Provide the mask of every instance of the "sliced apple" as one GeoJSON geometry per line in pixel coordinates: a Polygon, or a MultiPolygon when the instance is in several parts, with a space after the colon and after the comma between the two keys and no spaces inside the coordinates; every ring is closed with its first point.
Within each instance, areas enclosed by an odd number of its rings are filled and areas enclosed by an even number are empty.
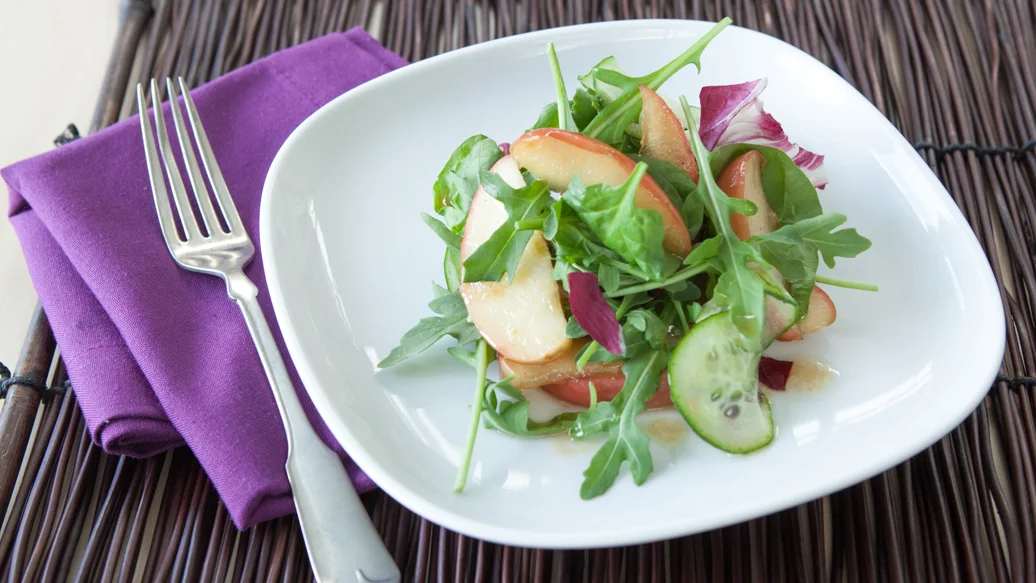
{"type": "MultiPolygon", "coordinates": [[[[621,185],[628,179],[635,165],[634,161],[611,146],[581,134],[552,128],[544,128],[527,132],[511,144],[511,154],[520,166],[526,169],[539,179],[546,181],[552,190],[563,192],[568,186],[573,176],[577,175],[584,184],[607,184],[613,186],[621,185]]],[[[663,246],[667,252],[684,257],[691,251],[691,238],[679,212],[665,193],[650,176],[644,175],[636,195],[636,203],[639,208],[653,210],[661,215],[664,228],[663,246]]]]}
{"type": "MultiPolygon", "coordinates": [[[[599,402],[611,401],[620,391],[625,381],[624,374],[616,375],[595,375],[587,377],[569,379],[540,387],[546,392],[560,400],[577,406],[590,407],[590,393],[589,384],[593,382],[599,402]]],[[[659,387],[653,397],[646,402],[646,409],[658,409],[672,406],[667,373],[663,371],[659,387]]]]}
{"type": "MultiPolygon", "coordinates": [[[[748,151],[728,164],[716,182],[729,197],[751,201],[757,208],[756,215],[748,216],[731,213],[731,226],[735,234],[742,240],[746,240],[752,236],[773,233],[778,227],[777,217],[768,202],[762,184],[762,174],[765,162],[762,154],[756,151],[748,151]]],[[[770,334],[778,334],[777,339],[783,341],[800,341],[805,335],[821,329],[835,322],[836,312],[832,299],[817,286],[811,292],[808,312],[804,319],[789,328],[785,317],[788,311],[782,307],[783,302],[771,297],[766,297],[767,327],[770,334]]]]}
{"type": "Polygon", "coordinates": [[[684,170],[693,181],[697,182],[699,175],[697,165],[691,149],[688,136],[680,120],[661,97],[648,87],[640,84],[639,88],[643,102],[641,121],[642,136],[641,153],[646,156],[671,163],[684,170]]]}
{"type": "Polygon", "coordinates": [[[511,384],[516,388],[521,390],[534,388],[571,379],[599,375],[610,375],[621,374],[622,362],[618,361],[609,363],[599,362],[589,362],[581,372],[577,370],[575,358],[580,349],[588,343],[586,339],[573,340],[568,349],[558,358],[549,362],[537,364],[527,364],[516,362],[509,358],[500,358],[498,362],[502,378],[512,377],[511,384]]]}
{"type": "MultiPolygon", "coordinates": [[[[507,358],[498,359],[501,379],[511,377],[510,385],[521,390],[539,388],[565,402],[586,407],[590,404],[589,382],[593,382],[598,394],[598,401],[611,401],[621,389],[625,378],[622,372],[623,361],[587,363],[582,371],[577,370],[575,356],[589,340],[579,339],[573,341],[569,349],[556,360],[539,364],[527,364],[519,363],[507,358]]],[[[658,393],[648,402],[648,408],[658,408],[670,406],[667,374],[662,374],[663,378],[658,393]]]]}
{"type": "Polygon", "coordinates": [[[733,231],[742,240],[746,240],[752,236],[771,233],[779,227],[776,215],[768,203],[762,184],[762,177],[765,161],[761,153],[752,149],[729,163],[717,179],[717,183],[724,192],[732,198],[747,200],[757,207],[756,215],[747,216],[732,212],[730,221],[733,231]]]}
{"type": "MultiPolygon", "coordinates": [[[[763,336],[763,347],[769,346],[775,339],[783,341],[801,339],[792,337],[798,333],[796,329],[798,311],[796,306],[780,300],[768,294],[764,299],[765,319],[765,330],[763,336]]],[[[775,278],[783,284],[783,279],[778,273],[775,278]]]]}
{"type": "MultiPolygon", "coordinates": [[[[552,275],[553,268],[550,252],[545,240],[539,232],[535,232],[524,250],[512,280],[506,277],[499,282],[474,282],[461,284],[460,291],[468,310],[469,316],[484,338],[500,355],[519,363],[539,363],[555,359],[571,347],[571,340],[564,335],[567,321],[562,308],[559,288],[552,275]]],[[[503,205],[480,187],[473,198],[461,243],[461,261],[465,260],[507,220],[507,213],[503,205]]],[[[512,187],[519,188],[525,185],[521,172],[513,158],[505,155],[490,169],[512,187]]]]}
{"type": "Polygon", "coordinates": [[[815,286],[811,293],[809,303],[809,309],[806,316],[797,326],[802,335],[806,335],[817,331],[834,323],[837,316],[837,312],[833,301],[827,293],[820,286],[815,286]]]}

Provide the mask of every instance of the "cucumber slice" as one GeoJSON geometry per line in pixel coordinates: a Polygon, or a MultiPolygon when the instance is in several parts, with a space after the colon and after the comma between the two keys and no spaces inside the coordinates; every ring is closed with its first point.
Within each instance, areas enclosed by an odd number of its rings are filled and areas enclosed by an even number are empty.
{"type": "Polygon", "coordinates": [[[668,370],[672,401],[692,429],[707,442],[720,449],[732,453],[748,453],[766,446],[773,440],[775,433],[770,406],[758,389],[757,373],[761,352],[753,349],[736,328],[728,310],[709,317],[695,325],[671,354],[668,370]]]}

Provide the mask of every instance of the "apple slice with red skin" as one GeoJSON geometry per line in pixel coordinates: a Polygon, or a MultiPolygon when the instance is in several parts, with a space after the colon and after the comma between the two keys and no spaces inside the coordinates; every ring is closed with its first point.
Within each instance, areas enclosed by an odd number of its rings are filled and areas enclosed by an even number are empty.
{"type": "Polygon", "coordinates": [[[744,241],[755,235],[762,235],[771,233],[778,229],[779,225],[776,215],[768,203],[762,184],[762,174],[766,161],[759,151],[750,150],[729,163],[717,179],[717,184],[729,197],[751,201],[757,208],[756,214],[747,216],[731,212],[730,222],[732,229],[737,237],[744,241]]]}
{"type": "MultiPolygon", "coordinates": [[[[623,361],[603,362],[589,362],[581,372],[576,369],[575,358],[581,348],[589,342],[584,339],[573,340],[571,347],[557,359],[546,363],[534,364],[517,363],[505,357],[498,358],[501,378],[510,378],[510,384],[517,389],[524,390],[539,388],[564,402],[579,406],[588,407],[590,403],[589,383],[593,381],[598,401],[611,401],[621,389],[625,380],[622,370],[623,361]]],[[[791,367],[785,362],[764,358],[760,365],[760,379],[775,379],[779,381],[778,391],[783,389],[791,367]]],[[[671,406],[667,372],[663,372],[659,388],[647,404],[647,409],[657,409],[671,406]]]]}
{"type": "Polygon", "coordinates": [[[801,340],[804,336],[817,331],[834,323],[837,317],[837,313],[834,302],[826,292],[819,286],[815,286],[810,294],[809,307],[806,317],[778,338],[783,341],[794,341],[801,340]]]}
{"type": "Polygon", "coordinates": [[[578,353],[589,341],[585,339],[572,340],[570,347],[558,358],[548,362],[536,364],[528,364],[516,362],[511,359],[504,357],[498,359],[501,378],[511,377],[510,384],[517,389],[529,389],[573,379],[598,375],[607,376],[621,374],[623,362],[619,361],[609,362],[588,362],[582,371],[577,370],[575,358],[578,353]]]}
{"type": "MultiPolygon", "coordinates": [[[[590,401],[589,383],[593,383],[597,393],[597,400],[602,402],[614,399],[624,385],[625,377],[621,374],[595,374],[579,378],[573,378],[563,381],[542,386],[543,390],[562,401],[579,406],[589,407],[590,401]]],[[[759,367],[759,379],[762,384],[773,390],[784,391],[795,363],[762,357],[759,367]]],[[[659,388],[651,399],[646,404],[647,409],[658,409],[672,406],[667,372],[663,371],[659,388]]]]}
{"type": "Polygon", "coordinates": [[[639,88],[643,102],[641,121],[642,136],[641,147],[641,155],[668,162],[684,170],[694,182],[698,181],[699,171],[691,149],[688,136],[680,120],[662,98],[648,87],[640,85],[639,88]]]}
{"type": "MultiPolygon", "coordinates": [[[[577,370],[575,359],[578,353],[589,341],[585,339],[578,339],[573,341],[568,350],[558,358],[549,362],[537,364],[523,364],[504,357],[498,359],[501,378],[511,378],[510,383],[514,388],[522,390],[541,388],[546,392],[563,401],[576,405],[589,406],[589,382],[593,382],[598,394],[598,401],[610,401],[620,391],[625,379],[622,373],[623,361],[603,362],[588,362],[582,371],[577,370]]],[[[663,379],[661,387],[649,404],[649,409],[670,406],[667,376],[663,374],[663,379]]]]}
{"type": "MultiPolygon", "coordinates": [[[[578,133],[551,128],[542,128],[525,133],[511,144],[510,151],[517,163],[538,179],[544,180],[553,191],[564,192],[576,174],[585,185],[600,184],[619,186],[629,178],[636,164],[632,159],[609,145],[578,133]]],[[[635,203],[640,209],[654,210],[661,215],[664,230],[663,247],[668,252],[685,258],[691,250],[691,238],[679,212],[665,193],[649,175],[644,175],[636,194],[635,203]]]]}
{"type": "MultiPolygon", "coordinates": [[[[751,201],[757,208],[756,214],[751,217],[732,212],[730,220],[732,229],[741,240],[746,240],[752,236],[773,233],[778,227],[777,217],[766,198],[762,183],[762,177],[765,161],[761,153],[753,150],[743,154],[728,164],[717,180],[717,184],[729,197],[751,201]]],[[[805,318],[783,331],[776,339],[783,341],[796,341],[833,323],[837,317],[833,300],[820,288],[816,285],[811,293],[808,312],[805,318]]],[[[782,301],[766,296],[767,325],[774,334],[786,325],[786,321],[782,316],[782,301]]]]}
{"type": "MultiPolygon", "coordinates": [[[[507,276],[499,282],[474,282],[461,284],[459,290],[467,308],[471,320],[487,342],[501,355],[521,363],[539,363],[556,359],[572,345],[565,333],[567,321],[563,311],[559,288],[553,277],[553,263],[548,245],[540,232],[534,232],[525,249],[511,280],[507,276]]],[[[460,247],[461,261],[465,260],[508,219],[504,205],[479,187],[472,201],[460,247]]],[[[514,189],[526,186],[520,170],[513,158],[505,155],[490,169],[514,189]]]]}
{"type": "MultiPolygon", "coordinates": [[[[597,398],[599,402],[611,401],[620,391],[625,381],[624,375],[597,375],[579,378],[573,378],[540,387],[547,393],[564,402],[583,407],[590,407],[590,394],[589,383],[593,383],[597,393],[597,398]]],[[[646,409],[658,409],[672,406],[667,373],[663,371],[659,388],[652,398],[647,401],[646,409]]]]}

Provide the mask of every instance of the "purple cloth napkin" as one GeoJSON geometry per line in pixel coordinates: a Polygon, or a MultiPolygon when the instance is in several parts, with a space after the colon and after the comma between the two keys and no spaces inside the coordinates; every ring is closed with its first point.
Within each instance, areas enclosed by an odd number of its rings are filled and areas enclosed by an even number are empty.
{"type": "MultiPolygon", "coordinates": [[[[239,529],[294,511],[285,472],[286,440],[269,386],[241,314],[219,279],[182,270],[173,262],[161,238],[149,185],[138,120],[134,117],[83,139],[0,171],[10,190],[9,216],[21,243],[34,285],[51,323],[91,435],[109,452],[143,458],[186,443],[208,474],[239,529]]],[[[292,130],[319,107],[356,86],[406,63],[356,28],[285,50],[231,73],[192,92],[225,179],[247,229],[257,245],[261,188],[273,157],[292,130]]],[[[358,490],[367,491],[375,485],[349,460],[316,413],[304,390],[297,392],[318,434],[341,455],[358,490]]],[[[288,359],[270,303],[260,251],[246,272],[259,288],[259,299],[284,355],[288,359]]],[[[290,361],[288,366],[297,390],[303,388],[290,361]]],[[[173,124],[166,105],[167,127],[173,124]]]]}

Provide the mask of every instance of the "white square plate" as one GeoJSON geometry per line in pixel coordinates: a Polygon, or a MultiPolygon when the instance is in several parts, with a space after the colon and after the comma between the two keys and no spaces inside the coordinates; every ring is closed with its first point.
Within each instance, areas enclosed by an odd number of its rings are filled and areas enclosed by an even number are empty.
{"type": "Polygon", "coordinates": [[[770,78],[762,100],[794,141],[825,156],[830,185],[820,195],[826,210],[841,212],[874,243],[871,251],[838,265],[837,276],[880,284],[879,294],[828,288],[840,315],[835,325],[786,350],[822,358],[841,373],[836,381],[820,392],[772,397],[778,436],[770,447],[749,456],[725,455],[689,433],[670,445],[653,444],[656,471],[642,487],[634,486],[625,469],[609,493],[590,502],[579,499],[581,476],[597,444],[573,444],[565,438],[520,441],[483,429],[479,434],[467,489],[460,495],[451,490],[465,439],[473,381],[472,370],[447,356],[445,340],[417,358],[385,371],[375,366],[427,310],[432,280],[442,282],[442,244],[422,223],[419,212],[432,212],[432,183],[455,146],[474,133],[509,142],[522,133],[554,95],[545,47],[554,41],[570,91],[577,85],[575,78],[612,53],[633,75],[651,71],[681,52],[712,25],[688,21],[632,21],[585,25],[533,33],[481,44],[416,63],[365,84],[320,109],[290,136],[273,162],[264,189],[261,213],[261,242],[272,299],[293,361],[325,421],[356,462],[389,494],[414,511],[446,527],[495,542],[538,547],[585,547],[632,544],[707,530],[784,509],[859,482],[916,454],[959,424],[984,396],[1002,360],[1006,332],[1001,300],[987,260],[965,220],[941,184],[911,146],[867,100],[821,62],[774,38],[734,26],[723,31],[704,52],[700,77],[690,66],[662,87],[667,96],[685,94],[695,103],[701,86],[770,78]]]}

